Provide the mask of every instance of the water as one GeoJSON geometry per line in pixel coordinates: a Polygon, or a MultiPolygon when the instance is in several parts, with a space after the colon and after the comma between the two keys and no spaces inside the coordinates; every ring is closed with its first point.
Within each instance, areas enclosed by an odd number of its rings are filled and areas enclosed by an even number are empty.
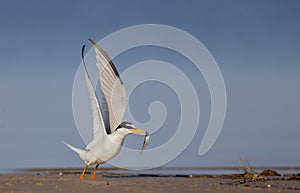
{"type": "MultiPolygon", "coordinates": [[[[150,176],[170,176],[191,175],[196,176],[215,175],[238,174],[244,173],[243,167],[170,167],[160,168],[145,170],[126,170],[115,168],[101,168],[101,166],[98,170],[99,173],[118,174],[130,175],[139,176],[143,175],[150,176]]],[[[34,173],[49,172],[60,173],[58,172],[73,173],[80,173],[82,170],[82,168],[35,168],[33,169],[10,169],[0,170],[0,174],[13,173],[25,173],[30,172],[34,173]]],[[[256,167],[252,168],[255,172],[259,173],[266,169],[276,170],[279,174],[296,174],[300,173],[300,167],[256,167]]],[[[89,167],[89,170],[92,171],[94,167],[89,167]]]]}
{"type": "MultiPolygon", "coordinates": [[[[205,168],[199,167],[193,168],[175,167],[172,167],[168,168],[161,168],[146,170],[104,170],[108,172],[129,174],[137,174],[156,175],[160,175],[158,176],[165,175],[169,176],[178,175],[220,175],[231,174],[244,173],[244,171],[242,167],[215,167],[205,168]]],[[[255,172],[261,173],[264,169],[271,169],[276,171],[281,174],[283,174],[300,173],[300,167],[256,167],[258,168],[253,168],[255,172]]]]}

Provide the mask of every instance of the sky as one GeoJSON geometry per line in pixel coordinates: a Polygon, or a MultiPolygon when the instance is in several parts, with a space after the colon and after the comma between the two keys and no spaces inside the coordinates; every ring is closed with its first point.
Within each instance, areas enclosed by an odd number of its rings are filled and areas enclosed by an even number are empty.
{"type": "MultiPolygon", "coordinates": [[[[181,63],[189,63],[185,59],[170,51],[152,47],[129,50],[113,60],[121,73],[135,63],[147,59],[167,60],[186,72],[196,88],[201,108],[200,124],[194,139],[184,152],[166,166],[239,166],[239,157],[246,159],[253,165],[278,165],[299,166],[300,160],[300,118],[300,75],[300,23],[300,2],[296,0],[257,0],[247,1],[241,0],[174,1],[168,0],[156,1],[94,1],[72,0],[74,1],[2,0],[0,4],[0,115],[0,169],[36,167],[67,167],[82,166],[83,162],[61,142],[65,140],[78,147],[85,147],[76,128],[72,111],[72,92],[74,77],[81,60],[80,51],[83,44],[88,44],[88,37],[98,41],[113,32],[126,27],[142,24],[160,24],[172,26],[188,32],[202,42],[214,57],[222,73],[226,87],[227,97],[227,113],[221,134],[212,149],[204,156],[198,156],[198,149],[207,126],[210,113],[209,94],[206,83],[202,76],[196,73],[193,66],[188,64],[184,68],[181,63]]],[[[148,120],[147,107],[151,101],[160,100],[170,109],[165,123],[161,129],[151,137],[153,147],[163,143],[174,132],[171,128],[178,122],[178,112],[177,99],[167,86],[155,83],[144,87],[152,91],[143,90],[143,86],[137,88],[129,101],[140,101],[138,105],[132,107],[133,114],[137,120],[144,122],[148,120]]],[[[125,142],[125,146],[135,146],[141,139],[130,136],[125,142]]]]}

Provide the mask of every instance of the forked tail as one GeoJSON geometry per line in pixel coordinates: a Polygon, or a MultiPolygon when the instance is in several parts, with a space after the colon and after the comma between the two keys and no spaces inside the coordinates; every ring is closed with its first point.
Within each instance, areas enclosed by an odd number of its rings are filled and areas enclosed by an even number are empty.
{"type": "Polygon", "coordinates": [[[81,159],[85,160],[85,157],[86,151],[75,147],[71,145],[64,141],[62,142],[72,150],[78,154],[81,158],[81,159]]]}

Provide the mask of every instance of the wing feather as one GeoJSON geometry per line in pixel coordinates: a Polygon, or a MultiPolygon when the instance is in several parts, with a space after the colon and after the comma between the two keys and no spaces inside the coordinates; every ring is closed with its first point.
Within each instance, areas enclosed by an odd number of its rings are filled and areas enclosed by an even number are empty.
{"type": "Polygon", "coordinates": [[[112,61],[104,50],[93,41],[94,40],[89,39],[92,44],[95,48],[96,55],[97,61],[97,66],[99,70],[101,86],[104,95],[107,103],[109,116],[109,120],[110,130],[112,134],[122,121],[126,110],[127,102],[126,90],[121,80],[118,72],[115,66],[112,61]]]}
{"type": "Polygon", "coordinates": [[[107,102],[103,93],[103,92],[102,90],[102,94],[103,98],[102,96],[101,112],[105,127],[106,131],[107,134],[111,134],[111,132],[109,122],[109,111],[107,102]]]}
{"type": "MultiPolygon", "coordinates": [[[[102,140],[105,135],[106,135],[104,122],[103,121],[98,99],[88,73],[84,60],[83,61],[84,71],[85,79],[89,94],[91,103],[92,114],[93,118],[93,139],[86,147],[87,150],[91,150],[91,149],[96,142],[102,140]]],[[[84,51],[84,46],[83,49],[84,51]]]]}

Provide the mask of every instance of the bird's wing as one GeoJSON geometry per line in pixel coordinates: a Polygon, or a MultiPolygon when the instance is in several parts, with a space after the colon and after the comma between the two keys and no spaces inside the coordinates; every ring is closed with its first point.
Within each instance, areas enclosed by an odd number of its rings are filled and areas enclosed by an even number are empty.
{"type": "Polygon", "coordinates": [[[101,111],[102,116],[106,131],[107,134],[111,134],[109,119],[109,111],[107,102],[105,97],[103,91],[101,91],[102,95],[101,111]]]}
{"type": "MultiPolygon", "coordinates": [[[[101,112],[98,99],[91,81],[88,73],[87,70],[84,60],[83,59],[84,68],[84,72],[86,83],[88,90],[90,98],[91,104],[92,113],[93,119],[93,139],[86,147],[87,150],[91,150],[92,146],[98,141],[101,141],[106,134],[105,130],[105,126],[103,121],[101,112]]],[[[83,54],[84,46],[83,48],[82,52],[83,54]]]]}
{"type": "Polygon", "coordinates": [[[118,72],[115,66],[105,51],[93,41],[94,40],[89,39],[92,44],[95,48],[96,55],[97,61],[97,66],[99,70],[100,78],[101,85],[103,93],[105,97],[109,113],[109,117],[110,133],[113,133],[122,121],[126,110],[127,102],[127,98],[125,88],[121,80],[118,72]]]}

